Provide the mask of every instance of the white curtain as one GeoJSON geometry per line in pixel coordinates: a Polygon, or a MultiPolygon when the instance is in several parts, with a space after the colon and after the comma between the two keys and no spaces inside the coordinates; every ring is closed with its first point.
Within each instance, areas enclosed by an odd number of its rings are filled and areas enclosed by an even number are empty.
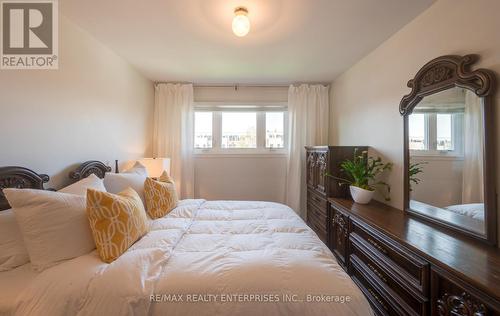
{"type": "Polygon", "coordinates": [[[154,157],[167,157],[171,159],[171,175],[176,183],[179,194],[182,199],[194,197],[194,174],[193,151],[194,134],[193,88],[192,84],[156,84],[155,91],[154,128],[153,137],[153,153],[154,157]]]}
{"type": "Polygon", "coordinates": [[[290,86],[288,94],[289,130],[289,151],[287,165],[286,204],[302,217],[306,219],[306,196],[305,171],[306,165],[305,150],[304,146],[323,145],[328,145],[329,98],[328,93],[329,88],[322,85],[309,85],[303,84],[299,86],[290,86]]]}
{"type": "Polygon", "coordinates": [[[482,203],[484,199],[483,192],[483,161],[484,145],[483,122],[483,114],[482,99],[476,96],[474,92],[466,90],[465,99],[464,126],[464,153],[463,170],[462,201],[463,204],[474,203],[482,203]]]}

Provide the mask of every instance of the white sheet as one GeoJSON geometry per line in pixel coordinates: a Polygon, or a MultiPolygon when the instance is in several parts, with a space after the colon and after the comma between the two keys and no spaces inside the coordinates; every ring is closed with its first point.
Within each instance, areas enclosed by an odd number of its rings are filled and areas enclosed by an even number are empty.
{"type": "Polygon", "coordinates": [[[102,263],[95,252],[63,263],[44,271],[17,300],[15,313],[21,315],[224,315],[373,315],[369,305],[360,291],[336,262],[330,251],[293,211],[285,205],[266,202],[246,202],[185,200],[166,217],[153,221],[151,231],[112,264],[102,263]],[[314,298],[306,295],[313,295],[317,299],[337,300],[349,297],[350,302],[297,302],[314,298]],[[284,295],[295,301],[285,303],[284,295]]]}
{"type": "Polygon", "coordinates": [[[0,272],[0,316],[10,315],[14,308],[16,299],[29,284],[33,281],[37,274],[32,271],[30,263],[26,264],[11,270],[3,272],[0,272]]]}

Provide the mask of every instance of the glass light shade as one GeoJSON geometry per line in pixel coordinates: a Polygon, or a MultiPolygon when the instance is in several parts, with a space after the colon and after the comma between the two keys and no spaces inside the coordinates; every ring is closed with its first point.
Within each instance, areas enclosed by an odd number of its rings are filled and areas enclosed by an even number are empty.
{"type": "Polygon", "coordinates": [[[139,161],[146,167],[149,176],[155,178],[159,178],[163,172],[163,171],[167,171],[167,172],[170,176],[170,158],[144,158],[139,161]]]}
{"type": "Polygon", "coordinates": [[[244,11],[237,11],[235,17],[233,18],[232,27],[233,32],[236,36],[241,37],[247,35],[250,29],[250,22],[248,17],[244,11]]]}

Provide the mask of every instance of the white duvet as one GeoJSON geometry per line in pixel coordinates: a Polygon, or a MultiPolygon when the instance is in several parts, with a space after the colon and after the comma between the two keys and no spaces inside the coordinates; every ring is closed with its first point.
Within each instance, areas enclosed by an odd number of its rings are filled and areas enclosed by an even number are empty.
{"type": "Polygon", "coordinates": [[[165,218],[152,221],[151,231],[112,264],[104,264],[95,252],[63,263],[44,271],[18,296],[13,312],[17,315],[198,315],[373,315],[369,305],[360,291],[336,262],[330,251],[291,209],[281,204],[266,202],[252,202],[185,200],[165,218]]]}
{"type": "Polygon", "coordinates": [[[465,204],[453,205],[445,207],[445,209],[458,214],[469,217],[476,220],[480,221],[484,221],[484,204],[482,203],[473,203],[469,204],[465,204]]]}

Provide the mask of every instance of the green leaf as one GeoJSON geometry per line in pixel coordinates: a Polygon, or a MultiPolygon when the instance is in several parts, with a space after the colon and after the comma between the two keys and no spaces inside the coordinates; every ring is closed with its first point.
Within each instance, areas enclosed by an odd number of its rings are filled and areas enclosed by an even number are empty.
{"type": "MultiPolygon", "coordinates": [[[[392,170],[393,164],[391,163],[384,163],[380,157],[373,158],[375,157],[368,156],[368,152],[364,151],[358,154],[358,149],[355,149],[353,159],[343,161],[340,165],[341,169],[345,174],[348,179],[342,179],[345,183],[369,190],[374,190],[373,186],[383,185],[387,190],[386,200],[390,200],[389,193],[390,195],[390,186],[384,182],[376,182],[376,177],[386,171],[392,170]]],[[[329,175],[333,178],[338,178],[336,177],[329,175]]]]}

